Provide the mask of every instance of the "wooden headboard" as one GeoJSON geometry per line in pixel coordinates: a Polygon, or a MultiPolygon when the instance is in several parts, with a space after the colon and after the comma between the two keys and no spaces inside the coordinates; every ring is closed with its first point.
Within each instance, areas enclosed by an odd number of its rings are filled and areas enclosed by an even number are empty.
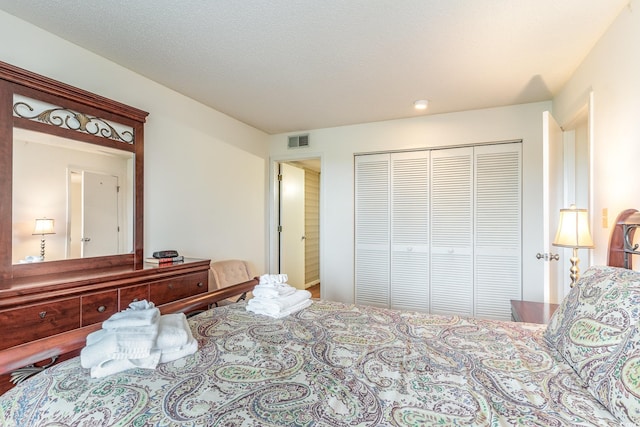
{"type": "MultiPolygon", "coordinates": [[[[608,253],[607,265],[611,266],[632,269],[632,259],[629,255],[625,266],[625,255],[624,246],[625,242],[624,229],[624,223],[630,216],[638,212],[636,209],[626,209],[617,216],[614,227],[611,233],[609,244],[608,253]]],[[[635,227],[629,230],[629,238],[632,242],[635,232],[635,227]]]]}

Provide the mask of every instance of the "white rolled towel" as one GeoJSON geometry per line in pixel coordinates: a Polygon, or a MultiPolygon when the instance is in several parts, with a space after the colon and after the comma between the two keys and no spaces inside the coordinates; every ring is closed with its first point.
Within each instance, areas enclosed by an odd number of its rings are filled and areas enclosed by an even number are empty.
{"type": "Polygon", "coordinates": [[[158,321],[160,314],[158,308],[154,306],[154,303],[143,300],[142,301],[132,302],[127,309],[114,314],[110,318],[103,322],[102,327],[105,329],[110,329],[125,328],[151,325],[158,321]]]}
{"type": "Polygon", "coordinates": [[[288,279],[287,274],[265,274],[260,277],[259,284],[261,285],[272,286],[287,283],[288,279]]]}
{"type": "Polygon", "coordinates": [[[292,295],[282,298],[268,299],[255,297],[248,301],[247,305],[247,309],[257,309],[262,313],[271,315],[275,315],[285,311],[298,304],[311,298],[311,292],[304,290],[296,290],[292,295]]]}

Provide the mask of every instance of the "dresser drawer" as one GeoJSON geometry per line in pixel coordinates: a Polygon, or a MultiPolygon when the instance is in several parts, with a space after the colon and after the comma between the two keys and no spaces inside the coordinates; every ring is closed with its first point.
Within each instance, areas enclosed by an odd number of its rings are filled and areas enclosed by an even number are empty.
{"type": "Polygon", "coordinates": [[[150,299],[156,306],[208,291],[208,272],[199,272],[173,278],[154,282],[149,285],[149,293],[150,299]]]}
{"type": "Polygon", "coordinates": [[[8,348],[17,345],[80,327],[80,297],[75,297],[61,300],[55,300],[44,303],[7,310],[0,311],[0,323],[2,330],[0,334],[0,349],[8,348]]]}
{"type": "Polygon", "coordinates": [[[81,296],[81,324],[84,326],[105,321],[112,315],[118,311],[118,301],[117,290],[111,290],[102,292],[89,294],[81,296]]]}
{"type": "Polygon", "coordinates": [[[139,285],[122,288],[118,290],[119,296],[119,310],[121,311],[126,309],[132,302],[144,300],[149,300],[149,287],[146,283],[142,285],[139,285]]]}

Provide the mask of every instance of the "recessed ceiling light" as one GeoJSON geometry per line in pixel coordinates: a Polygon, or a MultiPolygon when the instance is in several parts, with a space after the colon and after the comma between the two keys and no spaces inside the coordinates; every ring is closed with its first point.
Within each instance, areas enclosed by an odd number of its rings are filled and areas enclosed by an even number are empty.
{"type": "Polygon", "coordinates": [[[428,105],[428,100],[416,100],[414,103],[414,108],[419,110],[423,110],[427,109],[428,105]]]}

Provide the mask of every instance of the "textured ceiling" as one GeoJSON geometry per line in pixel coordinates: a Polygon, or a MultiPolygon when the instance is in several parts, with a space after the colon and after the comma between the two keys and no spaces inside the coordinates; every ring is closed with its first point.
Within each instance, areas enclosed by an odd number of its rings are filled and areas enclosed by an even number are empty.
{"type": "Polygon", "coordinates": [[[547,100],[556,94],[629,0],[193,0],[187,1],[165,0],[0,0],[1,9],[246,123],[271,134],[440,113],[547,100]],[[429,99],[430,108],[420,114],[411,107],[415,99],[429,99]]]}

